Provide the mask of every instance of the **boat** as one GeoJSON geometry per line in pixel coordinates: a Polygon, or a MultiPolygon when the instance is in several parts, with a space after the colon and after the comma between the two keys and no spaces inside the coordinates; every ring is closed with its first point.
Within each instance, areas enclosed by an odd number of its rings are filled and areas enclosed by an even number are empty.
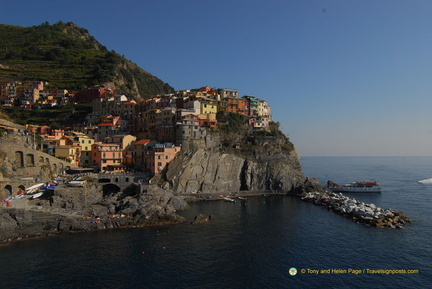
{"type": "Polygon", "coordinates": [[[329,181],[327,187],[330,191],[337,193],[381,193],[382,188],[381,187],[376,181],[372,180],[371,181],[365,182],[364,181],[360,182],[354,182],[340,186],[334,183],[329,181]]]}
{"type": "Polygon", "coordinates": [[[238,199],[243,200],[247,200],[247,198],[245,197],[239,196],[238,199]]]}
{"type": "Polygon", "coordinates": [[[35,194],[30,196],[30,199],[34,199],[38,198],[43,195],[43,192],[39,192],[41,193],[37,193],[35,194]]]}
{"type": "Polygon", "coordinates": [[[227,197],[224,197],[223,199],[228,202],[235,202],[235,200],[231,198],[227,197]]]}
{"type": "Polygon", "coordinates": [[[75,180],[71,181],[65,184],[68,186],[73,187],[83,187],[85,182],[87,181],[84,180],[75,180]]]}
{"type": "Polygon", "coordinates": [[[428,185],[432,184],[432,178],[428,179],[426,179],[418,181],[418,183],[426,185],[428,185]]]}
{"type": "Polygon", "coordinates": [[[25,190],[27,194],[30,192],[35,190],[41,187],[42,185],[43,187],[45,183],[39,183],[39,184],[32,186],[26,189],[25,190]]]}
{"type": "Polygon", "coordinates": [[[51,186],[42,186],[38,189],[41,190],[53,190],[57,187],[53,185],[49,185],[51,186]]]}

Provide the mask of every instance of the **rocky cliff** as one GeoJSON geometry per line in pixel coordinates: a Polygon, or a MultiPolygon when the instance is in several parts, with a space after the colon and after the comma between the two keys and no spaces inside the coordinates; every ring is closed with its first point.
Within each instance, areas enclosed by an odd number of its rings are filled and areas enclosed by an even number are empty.
{"type": "Polygon", "coordinates": [[[201,140],[194,141],[185,146],[182,150],[170,164],[157,181],[164,188],[172,190],[175,194],[206,193],[237,193],[243,191],[276,191],[286,193],[292,193],[301,192],[310,180],[303,175],[300,164],[298,155],[294,148],[286,149],[287,139],[279,137],[260,137],[249,138],[249,142],[237,143],[233,146],[227,145],[226,138],[217,133],[213,133],[201,140]]]}

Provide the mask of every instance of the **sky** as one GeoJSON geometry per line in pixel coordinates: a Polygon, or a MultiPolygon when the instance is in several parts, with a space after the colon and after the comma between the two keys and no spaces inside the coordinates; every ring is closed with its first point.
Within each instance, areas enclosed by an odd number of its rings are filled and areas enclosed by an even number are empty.
{"type": "Polygon", "coordinates": [[[48,1],[0,0],[2,11],[0,23],[27,27],[44,23],[72,22],[84,28],[102,44],[125,57],[178,90],[205,87],[238,89],[241,95],[252,95],[268,101],[271,107],[273,120],[279,122],[282,130],[294,144],[301,156],[432,156],[432,1],[423,0],[301,0],[124,0],[48,1]]]}

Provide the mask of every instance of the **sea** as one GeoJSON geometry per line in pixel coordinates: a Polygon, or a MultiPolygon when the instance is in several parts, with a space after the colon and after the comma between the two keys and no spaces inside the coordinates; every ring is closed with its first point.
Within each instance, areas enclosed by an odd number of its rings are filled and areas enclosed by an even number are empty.
{"type": "Polygon", "coordinates": [[[303,202],[298,197],[290,196],[249,197],[246,201],[237,200],[233,203],[222,201],[201,202],[192,204],[189,210],[180,213],[189,220],[185,224],[156,227],[118,229],[79,233],[68,233],[47,237],[9,243],[0,246],[0,288],[432,288],[432,185],[422,185],[417,181],[432,178],[432,157],[301,157],[301,163],[305,175],[317,178],[323,185],[329,180],[342,184],[354,181],[375,179],[382,185],[382,193],[368,194],[352,193],[350,197],[385,208],[391,208],[402,211],[413,220],[401,229],[368,227],[336,214],[322,207],[303,202]],[[214,219],[205,224],[191,225],[190,221],[198,214],[213,215],[214,219]]]}

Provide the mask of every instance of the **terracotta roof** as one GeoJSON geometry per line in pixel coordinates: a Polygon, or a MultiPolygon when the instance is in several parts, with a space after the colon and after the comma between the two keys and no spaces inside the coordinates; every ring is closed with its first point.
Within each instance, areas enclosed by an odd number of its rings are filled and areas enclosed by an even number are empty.
{"type": "Polygon", "coordinates": [[[135,145],[144,145],[150,142],[152,140],[148,139],[145,139],[135,142],[135,145]]]}
{"type": "Polygon", "coordinates": [[[111,123],[102,123],[97,126],[110,126],[115,127],[115,125],[111,123]]]}

